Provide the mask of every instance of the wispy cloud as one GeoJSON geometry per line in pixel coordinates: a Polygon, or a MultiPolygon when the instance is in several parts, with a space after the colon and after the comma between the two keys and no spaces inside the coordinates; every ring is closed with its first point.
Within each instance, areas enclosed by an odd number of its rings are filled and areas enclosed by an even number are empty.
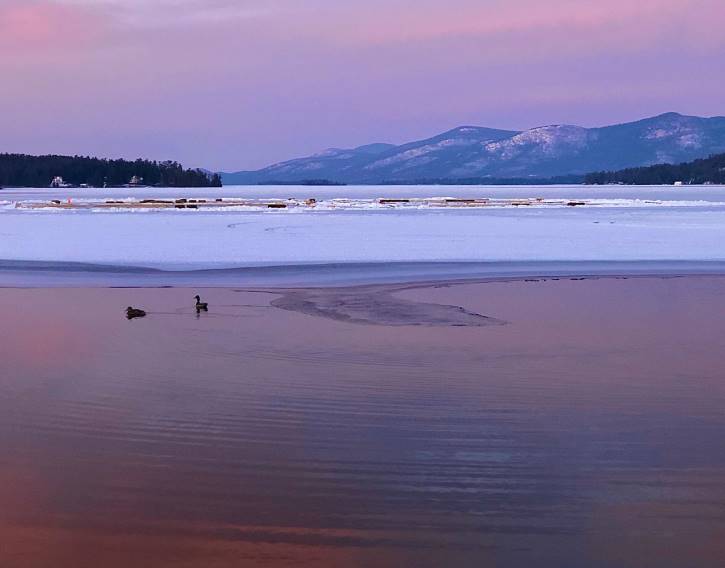
{"type": "Polygon", "coordinates": [[[273,13],[274,9],[268,3],[240,0],[236,1],[232,0],[57,0],[57,2],[70,6],[89,7],[102,11],[118,25],[145,28],[161,28],[180,25],[198,25],[227,23],[237,20],[273,13]]]}
{"type": "Polygon", "coordinates": [[[684,46],[696,48],[700,45],[725,44],[725,36],[721,30],[721,21],[725,20],[725,3],[719,0],[610,0],[603,2],[572,0],[457,0],[444,2],[437,0],[399,0],[388,2],[371,0],[367,2],[341,3],[330,9],[329,16],[323,15],[314,25],[317,31],[344,44],[381,46],[430,44],[455,40],[502,42],[510,41],[512,47],[530,54],[556,46],[568,47],[568,42],[584,38],[586,43],[577,47],[589,52],[604,47],[616,50],[634,50],[656,41],[682,42],[684,46]],[[354,24],[340,26],[341,20],[354,24]]]}

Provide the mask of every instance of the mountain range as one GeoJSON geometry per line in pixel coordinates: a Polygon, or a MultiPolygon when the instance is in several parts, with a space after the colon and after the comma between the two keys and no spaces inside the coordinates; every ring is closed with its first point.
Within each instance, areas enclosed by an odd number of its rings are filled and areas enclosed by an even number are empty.
{"type": "Polygon", "coordinates": [[[400,145],[377,143],[350,149],[331,149],[312,156],[281,162],[256,171],[244,171],[222,174],[224,184],[290,183],[317,180],[363,184],[482,178],[547,178],[585,174],[596,171],[615,170],[664,163],[680,163],[725,151],[725,117],[708,118],[667,113],[639,121],[596,128],[587,128],[571,125],[550,125],[519,131],[500,130],[476,126],[462,126],[427,139],[400,145]]]}

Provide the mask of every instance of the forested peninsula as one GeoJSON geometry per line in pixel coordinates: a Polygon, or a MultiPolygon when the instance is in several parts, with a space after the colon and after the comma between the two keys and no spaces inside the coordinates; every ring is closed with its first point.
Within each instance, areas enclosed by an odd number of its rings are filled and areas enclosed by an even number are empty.
{"type": "Polygon", "coordinates": [[[0,187],[46,187],[54,185],[58,187],[84,186],[95,187],[137,186],[180,187],[220,187],[222,183],[220,175],[197,169],[184,169],[179,163],[172,161],[159,162],[140,159],[133,161],[118,159],[106,159],[78,156],[65,156],[55,155],[35,156],[20,154],[0,154],[0,187]]]}
{"type": "Polygon", "coordinates": [[[678,183],[687,184],[725,184],[725,154],[718,154],[705,158],[679,164],[662,164],[645,167],[630,168],[618,171],[592,173],[585,176],[584,181],[588,184],[619,184],[642,185],[670,185],[678,183]]]}

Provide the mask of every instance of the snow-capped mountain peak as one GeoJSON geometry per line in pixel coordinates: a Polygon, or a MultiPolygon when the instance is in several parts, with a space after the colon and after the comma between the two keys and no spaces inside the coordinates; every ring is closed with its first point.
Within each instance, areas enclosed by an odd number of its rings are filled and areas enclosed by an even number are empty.
{"type": "Polygon", "coordinates": [[[725,117],[704,118],[668,113],[635,122],[597,128],[588,128],[566,124],[541,126],[524,131],[508,131],[468,125],[458,127],[430,138],[401,145],[376,143],[351,149],[333,148],[310,157],[282,162],[258,171],[225,175],[225,183],[294,182],[312,178],[351,183],[373,183],[471,177],[543,177],[578,174],[604,170],[614,170],[666,162],[683,162],[725,151],[725,117]]]}

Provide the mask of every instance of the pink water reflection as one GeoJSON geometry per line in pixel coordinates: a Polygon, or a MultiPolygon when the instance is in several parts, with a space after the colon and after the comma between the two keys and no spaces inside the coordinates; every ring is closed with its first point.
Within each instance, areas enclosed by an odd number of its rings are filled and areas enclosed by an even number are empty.
{"type": "Polygon", "coordinates": [[[717,565],[725,559],[725,485],[723,348],[725,344],[724,279],[704,277],[677,279],[585,280],[477,284],[401,291],[407,299],[452,304],[509,321],[509,326],[485,328],[391,327],[349,324],[270,308],[268,293],[209,290],[202,293],[212,310],[196,318],[190,289],[0,290],[4,340],[0,346],[0,563],[3,567],[180,566],[437,566],[441,565],[646,566],[655,558],[658,566],[717,565]],[[127,304],[148,309],[148,318],[129,322],[122,316],[127,304]]]}

